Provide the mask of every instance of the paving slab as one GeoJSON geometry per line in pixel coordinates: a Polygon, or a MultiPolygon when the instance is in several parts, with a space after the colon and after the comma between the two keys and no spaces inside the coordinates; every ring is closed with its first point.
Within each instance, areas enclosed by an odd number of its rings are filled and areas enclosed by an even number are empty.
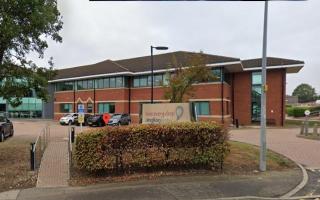
{"type": "MultiPolygon", "coordinates": [[[[286,129],[280,128],[269,128],[266,133],[267,141],[267,148],[284,155],[296,162],[300,163],[308,168],[320,168],[320,155],[319,151],[320,147],[320,140],[314,140],[297,137],[301,129],[297,128],[286,129]]],[[[232,140],[258,145],[260,144],[260,129],[250,128],[252,129],[234,129],[230,131],[231,140],[232,140]]]]}
{"type": "Polygon", "coordinates": [[[260,173],[256,175],[238,176],[223,175],[219,176],[208,176],[169,177],[165,177],[155,180],[134,181],[122,183],[115,183],[91,186],[83,187],[49,188],[36,188],[24,190],[19,194],[18,200],[31,200],[35,199],[40,200],[62,199],[79,200],[93,199],[98,200],[137,200],[146,199],[150,200],[157,199],[174,200],[179,199],[183,200],[194,199],[213,199],[223,197],[250,196],[277,197],[286,193],[297,185],[301,180],[301,172],[298,168],[294,170],[290,170],[278,172],[268,172],[260,173]]]}

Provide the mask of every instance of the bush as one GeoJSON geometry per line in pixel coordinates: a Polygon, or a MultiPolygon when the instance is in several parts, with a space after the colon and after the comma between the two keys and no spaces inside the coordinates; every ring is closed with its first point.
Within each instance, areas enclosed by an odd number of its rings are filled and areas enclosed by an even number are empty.
{"type": "Polygon", "coordinates": [[[286,107],[286,112],[288,116],[293,116],[293,113],[294,107],[286,107]]]}
{"type": "Polygon", "coordinates": [[[228,145],[227,143],[228,135],[225,130],[215,123],[203,122],[176,123],[159,125],[134,125],[123,127],[107,127],[99,129],[93,129],[80,134],[77,137],[75,150],[75,158],[77,166],[88,171],[97,171],[101,170],[110,171],[131,171],[145,169],[156,169],[194,167],[209,167],[215,169],[221,169],[225,157],[228,151],[228,145]]]}
{"type": "Polygon", "coordinates": [[[292,111],[292,116],[295,117],[303,117],[306,115],[304,114],[305,110],[310,109],[307,107],[294,107],[292,111]]]}

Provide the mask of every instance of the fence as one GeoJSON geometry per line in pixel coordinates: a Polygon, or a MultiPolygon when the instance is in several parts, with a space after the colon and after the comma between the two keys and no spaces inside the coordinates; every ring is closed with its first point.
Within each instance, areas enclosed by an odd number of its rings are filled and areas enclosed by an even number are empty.
{"type": "Polygon", "coordinates": [[[45,150],[48,144],[50,136],[50,128],[48,124],[40,131],[40,132],[35,141],[31,143],[30,154],[30,166],[32,171],[33,171],[39,168],[42,157],[45,150]]]}

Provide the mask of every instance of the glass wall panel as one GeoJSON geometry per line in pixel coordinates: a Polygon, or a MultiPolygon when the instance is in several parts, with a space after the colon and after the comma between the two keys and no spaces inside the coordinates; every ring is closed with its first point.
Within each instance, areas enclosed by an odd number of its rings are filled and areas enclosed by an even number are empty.
{"type": "Polygon", "coordinates": [[[252,120],[253,122],[257,122],[260,121],[261,111],[261,99],[262,87],[261,72],[252,72],[252,79],[251,98],[251,112],[252,120]]]}

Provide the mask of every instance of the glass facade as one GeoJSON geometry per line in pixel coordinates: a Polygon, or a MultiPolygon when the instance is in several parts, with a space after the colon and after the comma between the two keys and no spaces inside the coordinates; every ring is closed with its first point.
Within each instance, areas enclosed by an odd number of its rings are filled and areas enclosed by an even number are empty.
{"type": "Polygon", "coordinates": [[[115,104],[113,103],[98,103],[98,112],[99,114],[108,113],[115,113],[115,104]]]}
{"type": "Polygon", "coordinates": [[[251,97],[251,110],[252,122],[256,122],[260,121],[261,109],[261,101],[262,85],[261,72],[252,72],[252,78],[251,97]]]}
{"type": "Polygon", "coordinates": [[[35,97],[25,97],[23,98],[22,99],[22,104],[16,107],[14,107],[8,104],[7,103],[3,98],[0,98],[0,112],[7,112],[10,118],[41,118],[42,116],[43,103],[42,100],[35,97]]]}

